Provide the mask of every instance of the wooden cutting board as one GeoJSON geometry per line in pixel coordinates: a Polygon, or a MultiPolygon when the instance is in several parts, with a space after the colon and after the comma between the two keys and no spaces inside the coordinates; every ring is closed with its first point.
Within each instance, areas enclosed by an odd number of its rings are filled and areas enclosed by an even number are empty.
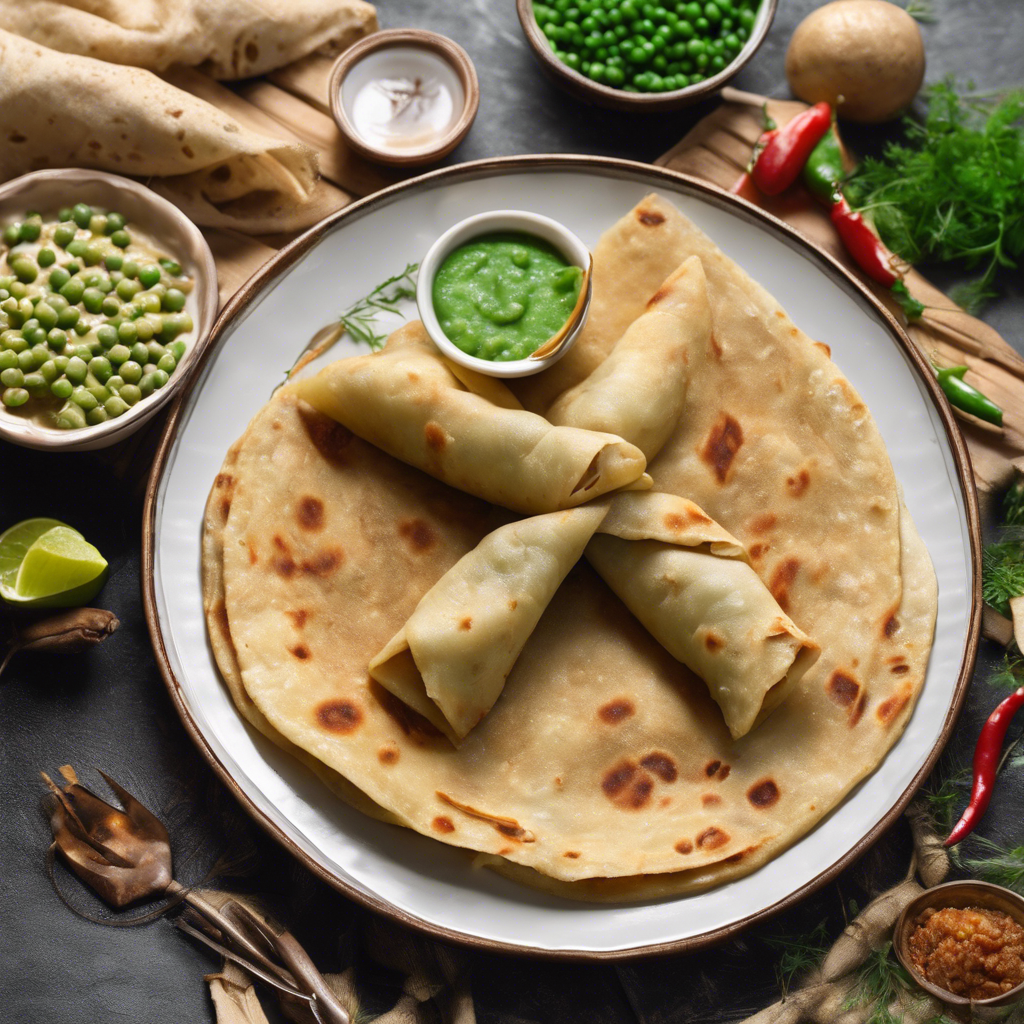
{"type": "MultiPolygon", "coordinates": [[[[971,369],[965,378],[1004,409],[1004,426],[1001,430],[954,409],[970,451],[982,506],[1009,482],[1015,462],[1024,469],[1024,359],[992,328],[964,311],[913,269],[905,278],[910,294],[929,307],[919,322],[908,325],[888,290],[870,281],[851,263],[826,211],[798,183],[778,197],[767,197],[745,189],[742,195],[795,228],[817,246],[829,253],[861,279],[907,328],[907,332],[925,357],[941,365],[966,364],[971,369]]],[[[803,102],[777,100],[726,88],[721,106],[702,120],[671,150],[655,163],[704,179],[729,190],[742,174],[762,128],[762,108],[766,102],[770,116],[781,126],[807,107],[803,102]]]]}

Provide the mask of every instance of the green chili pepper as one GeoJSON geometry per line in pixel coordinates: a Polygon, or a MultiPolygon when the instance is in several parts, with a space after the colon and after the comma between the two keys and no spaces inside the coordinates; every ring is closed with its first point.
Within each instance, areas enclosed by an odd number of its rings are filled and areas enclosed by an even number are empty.
{"type": "Polygon", "coordinates": [[[913,322],[919,320],[924,313],[925,305],[911,295],[904,281],[900,280],[891,286],[891,292],[903,311],[908,321],[913,322]]]}
{"type": "Polygon", "coordinates": [[[833,198],[846,174],[843,165],[843,154],[834,123],[813,149],[804,167],[802,174],[804,184],[815,197],[827,205],[832,205],[833,198]]]}
{"type": "Polygon", "coordinates": [[[1003,411],[984,394],[964,381],[963,378],[969,368],[965,365],[954,366],[940,369],[933,365],[939,385],[952,405],[985,421],[1002,427],[1003,411]]]}

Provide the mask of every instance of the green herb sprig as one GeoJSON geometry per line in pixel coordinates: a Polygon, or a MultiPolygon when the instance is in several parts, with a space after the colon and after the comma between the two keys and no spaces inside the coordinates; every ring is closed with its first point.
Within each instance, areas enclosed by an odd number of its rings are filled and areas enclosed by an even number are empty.
{"type": "Polygon", "coordinates": [[[823,920],[811,932],[801,935],[780,935],[765,939],[766,944],[781,953],[776,968],[776,974],[783,997],[787,996],[791,983],[796,975],[809,971],[820,966],[830,946],[827,922],[823,920]]]}
{"type": "Polygon", "coordinates": [[[844,1012],[859,1006],[871,1007],[864,1024],[900,1024],[903,1016],[894,1014],[890,1008],[893,1003],[905,996],[911,991],[912,981],[908,973],[891,954],[892,943],[888,942],[879,949],[872,951],[858,973],[859,977],[855,987],[843,1006],[844,1012]]]}
{"type": "Polygon", "coordinates": [[[982,276],[958,288],[950,297],[972,313],[997,294],[994,282],[997,267],[1015,267],[1024,250],[1024,128],[1024,92],[1011,92],[993,106],[991,101],[959,92],[951,79],[928,90],[928,112],[923,122],[906,119],[907,144],[890,143],[880,159],[867,158],[843,188],[852,205],[870,216],[886,245],[909,262],[959,262],[969,269],[984,265],[982,276]]]}
{"type": "MultiPolygon", "coordinates": [[[[1024,594],[1024,477],[1017,477],[1006,493],[1003,503],[1003,524],[998,541],[986,545],[983,550],[982,579],[982,595],[985,602],[1005,616],[1010,617],[1009,601],[1013,598],[1024,594]]],[[[1003,666],[1012,674],[1009,661],[1003,666]]]]}
{"type": "Polygon", "coordinates": [[[1010,889],[1024,896],[1024,845],[1013,848],[1003,846],[979,835],[975,840],[976,846],[986,851],[987,855],[982,857],[966,858],[964,862],[965,867],[976,877],[1010,889]]]}
{"type": "Polygon", "coordinates": [[[419,263],[409,263],[402,272],[387,279],[368,294],[339,315],[338,320],[344,329],[355,341],[368,345],[374,352],[382,348],[387,336],[376,332],[375,320],[378,312],[399,313],[398,304],[405,300],[414,299],[416,292],[415,277],[419,263]]]}

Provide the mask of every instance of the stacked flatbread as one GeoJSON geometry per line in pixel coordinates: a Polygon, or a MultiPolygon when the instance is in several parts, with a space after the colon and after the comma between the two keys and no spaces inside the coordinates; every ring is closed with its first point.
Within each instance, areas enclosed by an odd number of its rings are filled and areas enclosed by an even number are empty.
{"type": "MultiPolygon", "coordinates": [[[[574,899],[632,900],[707,888],[749,872],[803,835],[877,765],[901,733],[923,683],[935,621],[937,584],[926,552],[903,506],[890,462],[870,414],[821,346],[800,333],[773,299],[668,202],[650,195],[608,232],[595,249],[592,318],[574,350],[551,371],[514,383],[519,399],[457,377],[430,360],[420,325],[409,325],[378,355],[340,361],[311,382],[284,389],[257,415],[231,453],[211,497],[203,556],[207,611],[215,653],[242,713],[259,728],[325,766],[364,802],[423,834],[475,852],[501,873],[574,899]],[[683,363],[684,399],[672,434],[629,444],[632,420],[617,437],[589,417],[614,415],[603,402],[638,346],[624,343],[665,283],[694,255],[703,269],[711,321],[700,351],[691,336],[683,363]],[[469,606],[484,565],[543,576],[540,614],[525,640],[500,626],[495,645],[439,642],[436,622],[476,623],[469,606]],[[402,416],[398,376],[386,376],[390,407],[357,413],[338,395],[359,395],[363,375],[398,365],[418,408],[402,416]],[[488,475],[481,401],[500,419],[507,460],[488,475]],[[695,595],[679,612],[690,624],[689,648],[661,620],[668,591],[695,595]],[[761,679],[761,697],[733,709],[711,679],[728,691],[730,674],[761,679]],[[521,521],[510,513],[504,470],[527,475],[533,497],[520,503],[521,521]],[[734,652],[727,671],[699,667],[707,682],[684,666],[719,650],[734,652]],[[527,472],[527,459],[513,454],[516,442],[559,452],[527,472]],[[776,642],[793,676],[775,709],[776,642]],[[484,688],[464,687],[458,659],[478,660],[484,688]],[[530,551],[555,535],[561,556],[537,563],[530,551]],[[382,686],[370,664],[399,666],[382,686]],[[735,592],[743,608],[731,626],[726,601],[735,592]],[[566,562],[585,544],[586,556],[563,576],[566,562]],[[596,493],[577,502],[581,482],[596,493]]],[[[513,578],[490,588],[482,613],[516,599],[513,578]]]]}

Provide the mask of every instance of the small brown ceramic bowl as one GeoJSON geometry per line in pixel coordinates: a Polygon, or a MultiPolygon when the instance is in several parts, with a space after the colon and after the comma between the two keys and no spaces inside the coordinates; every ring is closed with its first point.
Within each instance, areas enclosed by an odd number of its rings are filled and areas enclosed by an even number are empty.
{"type": "Polygon", "coordinates": [[[750,37],[734,60],[721,71],[704,80],[681,89],[662,93],[634,93],[595,82],[585,75],[573,70],[556,57],[547,38],[537,23],[534,13],[533,0],[517,0],[517,13],[526,38],[546,75],[559,86],[575,96],[603,107],[634,112],[656,112],[683,108],[719,92],[754,55],[761,45],[773,21],[778,0],[762,0],[750,37]]]}
{"type": "Polygon", "coordinates": [[[193,318],[194,330],[184,340],[188,343],[185,353],[165,386],[143,399],[120,416],[95,425],[66,430],[44,424],[38,420],[0,405],[0,439],[40,450],[93,450],[114,444],[140,428],[181,389],[204,346],[218,310],[217,272],[210,249],[198,228],[173,205],[136,181],[95,170],[71,168],[36,171],[0,185],[0,225],[23,217],[28,210],[39,211],[45,220],[55,219],[59,209],[80,202],[125,214],[130,231],[133,224],[180,262],[184,273],[195,281],[184,308],[193,318]]]}
{"type": "Polygon", "coordinates": [[[471,59],[463,48],[450,39],[434,32],[411,29],[376,32],[347,49],[336,60],[327,86],[333,119],[347,142],[361,156],[385,165],[407,167],[436,162],[451,152],[467,134],[479,109],[479,82],[471,59]],[[418,103],[421,110],[440,111],[445,114],[445,124],[430,128],[418,136],[402,128],[385,131],[382,123],[372,116],[383,110],[391,113],[391,122],[418,103]],[[378,88],[374,94],[373,83],[385,81],[395,84],[390,94],[378,88]],[[420,91],[424,79],[433,90],[425,95],[420,91]],[[381,130],[372,131],[372,124],[381,123],[381,130]]]}
{"type": "Polygon", "coordinates": [[[1003,912],[1024,926],[1024,898],[1011,890],[993,884],[977,881],[958,881],[943,884],[927,890],[906,906],[897,921],[893,935],[893,947],[898,959],[919,986],[937,999],[959,1012],[969,1007],[976,1020],[999,1020],[1008,1008],[1024,999],[1024,983],[996,997],[974,1001],[936,986],[923,977],[914,965],[909,948],[909,939],[916,926],[917,917],[928,908],[976,908],[1003,912]]]}

